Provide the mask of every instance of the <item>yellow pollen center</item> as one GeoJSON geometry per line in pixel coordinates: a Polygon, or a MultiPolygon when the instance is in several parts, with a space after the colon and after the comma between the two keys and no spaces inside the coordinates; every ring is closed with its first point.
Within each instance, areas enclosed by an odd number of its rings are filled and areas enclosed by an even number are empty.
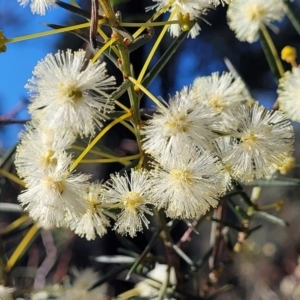
{"type": "Polygon", "coordinates": [[[81,100],[83,96],[83,95],[82,91],[75,86],[66,84],[67,83],[60,83],[61,95],[62,97],[66,97],[72,100],[73,103],[75,103],[81,100]]]}
{"type": "Polygon", "coordinates": [[[93,193],[89,192],[88,195],[87,200],[88,200],[90,205],[89,208],[91,212],[96,213],[97,211],[96,207],[97,203],[99,206],[99,203],[98,203],[93,195],[93,193]]]}
{"type": "Polygon", "coordinates": [[[172,170],[170,173],[175,181],[178,183],[182,185],[188,185],[193,183],[193,181],[192,172],[188,170],[184,170],[178,169],[180,170],[172,170]]]}
{"type": "Polygon", "coordinates": [[[224,168],[226,172],[231,173],[232,173],[232,166],[230,165],[224,165],[224,168]]]}
{"type": "Polygon", "coordinates": [[[247,13],[250,20],[255,21],[255,20],[259,21],[263,19],[266,13],[265,9],[260,5],[256,4],[249,7],[247,13]]]}
{"type": "Polygon", "coordinates": [[[124,206],[127,207],[134,209],[138,206],[143,202],[143,200],[140,194],[141,193],[133,192],[135,191],[131,191],[123,195],[123,198],[124,206]]]}
{"type": "Polygon", "coordinates": [[[252,132],[250,132],[248,133],[241,138],[241,141],[245,147],[250,147],[258,141],[258,139],[256,135],[252,132]]]}
{"type": "Polygon", "coordinates": [[[43,167],[55,166],[57,163],[57,159],[54,157],[53,157],[55,153],[56,152],[52,150],[48,150],[40,159],[40,165],[43,167]]]}
{"type": "Polygon", "coordinates": [[[44,181],[46,186],[48,190],[55,190],[61,194],[62,195],[64,191],[65,187],[65,185],[63,181],[54,181],[54,179],[53,178],[49,176],[44,181]]]}
{"type": "Polygon", "coordinates": [[[172,135],[176,134],[179,132],[184,132],[187,130],[186,115],[182,114],[172,118],[171,120],[167,120],[165,124],[165,127],[169,130],[170,130],[172,135]]]}
{"type": "Polygon", "coordinates": [[[215,109],[215,110],[219,112],[223,112],[224,110],[224,105],[222,104],[223,100],[223,98],[219,95],[215,95],[212,97],[207,101],[208,105],[209,105],[215,109]]]}

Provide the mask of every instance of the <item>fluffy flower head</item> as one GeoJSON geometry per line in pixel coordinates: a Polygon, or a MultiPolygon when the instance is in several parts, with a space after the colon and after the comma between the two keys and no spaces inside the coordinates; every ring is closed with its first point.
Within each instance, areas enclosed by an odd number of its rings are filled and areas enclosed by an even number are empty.
{"type": "Polygon", "coordinates": [[[234,79],[233,73],[229,72],[225,72],[220,75],[217,71],[208,76],[199,77],[194,80],[191,90],[191,93],[196,102],[203,103],[213,108],[217,112],[221,113],[225,112],[230,107],[238,105],[242,102],[247,100],[247,93],[244,82],[239,78],[234,79]]]}
{"type": "Polygon", "coordinates": [[[195,103],[192,96],[187,88],[186,88],[175,95],[175,97],[170,99],[167,107],[160,107],[156,110],[158,111],[142,130],[142,134],[145,135],[143,147],[146,151],[152,155],[161,157],[168,156],[178,149],[187,144],[194,144],[199,147],[204,148],[210,148],[211,143],[216,136],[212,129],[218,129],[220,118],[218,114],[204,104],[195,103]]]}
{"type": "Polygon", "coordinates": [[[280,110],[281,110],[285,113],[287,117],[294,121],[300,122],[300,67],[298,66],[297,68],[293,68],[292,71],[286,72],[284,76],[280,79],[278,93],[278,98],[280,110]]]}
{"type": "MultiPolygon", "coordinates": [[[[177,0],[173,1],[171,6],[171,10],[176,9],[177,9],[183,14],[189,13],[192,19],[198,18],[200,14],[203,10],[204,9],[211,6],[217,6],[220,4],[228,3],[232,0],[177,0]]],[[[158,10],[167,5],[172,1],[168,0],[154,0],[152,1],[157,3],[156,4],[146,9],[148,10],[154,8],[158,10]]]]}
{"type": "Polygon", "coordinates": [[[228,136],[224,136],[217,139],[216,140],[216,145],[215,143],[216,148],[216,152],[221,161],[223,165],[223,169],[225,178],[224,182],[226,186],[226,190],[228,191],[232,189],[232,166],[229,162],[225,162],[225,160],[223,160],[224,156],[224,154],[230,152],[232,148],[232,140],[234,139],[228,136]]]}
{"type": "Polygon", "coordinates": [[[2,285],[0,285],[0,299],[3,300],[13,300],[12,294],[15,290],[15,288],[7,287],[6,287],[2,285]]]}
{"type": "Polygon", "coordinates": [[[145,214],[153,215],[151,211],[145,204],[151,204],[150,193],[151,186],[149,180],[148,172],[145,170],[135,170],[131,169],[130,177],[126,172],[124,176],[116,175],[112,175],[110,180],[105,184],[104,197],[108,203],[119,203],[122,211],[117,216],[117,220],[114,229],[121,234],[128,234],[132,237],[134,237],[138,231],[142,231],[142,223],[148,228],[149,221],[147,219],[145,214]]]}
{"type": "Polygon", "coordinates": [[[229,118],[235,118],[237,122],[232,130],[231,135],[234,139],[230,140],[232,144],[231,148],[227,146],[227,151],[224,151],[223,156],[224,163],[231,166],[233,175],[237,178],[247,182],[257,179],[270,177],[275,171],[285,164],[285,161],[291,156],[293,149],[294,134],[293,129],[290,123],[282,113],[278,111],[269,111],[256,102],[253,106],[244,104],[237,108],[232,109],[229,114],[229,118]]]}
{"type": "Polygon", "coordinates": [[[246,41],[252,43],[258,40],[259,36],[259,28],[263,25],[271,26],[271,22],[275,21],[279,21],[284,17],[283,5],[281,0],[233,0],[229,5],[227,12],[228,20],[229,27],[235,32],[237,38],[242,41],[246,41]]]}
{"type": "MultiPolygon", "coordinates": [[[[173,266],[171,269],[169,278],[167,278],[168,271],[167,270],[168,266],[164,264],[162,264],[156,263],[155,268],[149,272],[147,274],[147,279],[145,279],[136,284],[135,288],[138,292],[140,297],[146,298],[149,299],[157,299],[159,296],[159,291],[161,287],[161,283],[159,282],[164,282],[169,281],[170,285],[175,285],[177,281],[176,282],[176,277],[175,272],[173,266]]],[[[168,298],[171,300],[175,300],[175,298],[168,298]]]]}
{"type": "Polygon", "coordinates": [[[75,141],[75,136],[69,133],[62,133],[56,130],[42,126],[33,123],[26,125],[26,132],[22,134],[21,141],[17,148],[15,163],[19,176],[25,180],[34,174],[38,171],[42,171],[56,166],[58,157],[75,141]]]}
{"type": "Polygon", "coordinates": [[[86,190],[90,176],[85,174],[68,174],[71,160],[71,156],[67,156],[65,153],[59,156],[55,167],[45,170],[36,172],[35,176],[31,176],[26,182],[27,188],[23,193],[19,195],[18,199],[28,212],[30,216],[42,226],[50,227],[54,226],[58,227],[65,226],[65,217],[66,213],[70,214],[77,218],[83,214],[87,205],[83,199],[84,191],[86,190]]]}
{"type": "Polygon", "coordinates": [[[100,277],[99,274],[90,269],[85,269],[77,275],[72,285],[63,292],[57,300],[77,300],[100,299],[106,299],[108,287],[105,283],[95,288],[90,291],[88,289],[99,280],[100,277]]]}
{"type": "Polygon", "coordinates": [[[184,149],[179,150],[177,154],[173,156],[167,161],[163,162],[154,169],[151,173],[152,188],[151,190],[155,205],[159,208],[165,208],[167,216],[174,218],[192,218],[207,212],[211,206],[215,207],[217,205],[219,196],[225,191],[224,175],[222,169],[217,163],[217,158],[208,152],[201,152],[193,147],[184,147],[184,149]]]}
{"type": "Polygon", "coordinates": [[[105,212],[102,207],[104,199],[103,198],[103,189],[101,184],[93,183],[88,188],[86,193],[84,197],[88,202],[87,206],[86,211],[83,216],[78,219],[71,221],[70,228],[75,231],[75,233],[82,237],[86,237],[87,240],[92,240],[96,238],[96,234],[100,236],[100,237],[104,235],[107,231],[106,227],[110,225],[109,219],[105,216],[105,212]]]}
{"type": "MultiPolygon", "coordinates": [[[[216,6],[221,2],[218,0],[175,0],[170,7],[170,11],[174,13],[172,20],[181,20],[183,16],[188,16],[188,20],[196,20],[200,18],[202,14],[205,14],[207,8],[213,5],[216,6]]],[[[171,2],[167,0],[153,0],[156,4],[147,8],[147,10],[155,8],[159,10],[171,2]]],[[[172,24],[169,28],[172,37],[176,37],[179,35],[182,29],[179,24],[172,24]]],[[[199,34],[201,29],[197,22],[192,28],[188,34],[194,39],[199,34]]]]}
{"type": "Polygon", "coordinates": [[[107,77],[106,72],[105,63],[98,62],[94,63],[89,62],[86,67],[85,52],[82,50],[72,53],[71,49],[66,52],[59,52],[54,55],[48,54],[44,60],[38,63],[33,72],[34,77],[30,79],[26,87],[30,90],[32,98],[32,103],[29,108],[32,116],[46,123],[48,127],[56,129],[60,131],[68,131],[76,135],[86,136],[93,135],[95,131],[95,127],[101,127],[103,122],[106,118],[106,113],[113,109],[112,101],[101,95],[102,90],[106,90],[114,85],[115,81],[114,77],[107,77]]]}
{"type": "MultiPolygon", "coordinates": [[[[46,9],[48,9],[52,7],[55,7],[56,3],[56,1],[54,0],[31,0],[31,4],[30,5],[32,13],[35,14],[45,15],[46,9]]],[[[18,0],[22,6],[26,6],[29,2],[29,0],[18,0]]]]}

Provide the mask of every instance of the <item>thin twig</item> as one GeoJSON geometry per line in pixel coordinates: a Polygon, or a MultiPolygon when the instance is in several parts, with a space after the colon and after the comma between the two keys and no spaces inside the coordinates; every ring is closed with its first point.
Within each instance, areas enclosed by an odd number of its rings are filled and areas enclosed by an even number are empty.
{"type": "Polygon", "coordinates": [[[2,119],[2,117],[0,117],[0,126],[3,125],[7,125],[20,124],[24,124],[28,122],[30,120],[28,119],[22,119],[24,120],[20,119],[19,120],[17,119],[2,119]]]}

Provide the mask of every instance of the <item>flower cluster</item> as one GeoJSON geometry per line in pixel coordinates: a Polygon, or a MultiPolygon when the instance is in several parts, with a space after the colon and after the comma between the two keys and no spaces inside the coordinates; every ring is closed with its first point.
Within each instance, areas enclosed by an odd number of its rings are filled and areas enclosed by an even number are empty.
{"type": "Polygon", "coordinates": [[[142,169],[133,170],[129,173],[112,175],[106,183],[89,183],[90,175],[71,172],[72,156],[67,150],[74,142],[77,136],[93,136],[96,128],[100,129],[102,122],[113,106],[109,96],[105,97],[103,91],[113,86],[115,78],[106,76],[105,65],[100,63],[86,63],[84,50],[72,53],[69,49],[66,53],[58,52],[55,56],[49,55],[36,66],[33,77],[27,86],[30,91],[32,103],[29,108],[32,115],[32,121],[27,127],[17,151],[15,163],[19,175],[24,181],[27,189],[19,196],[19,200],[33,219],[43,226],[68,226],[78,234],[90,240],[105,234],[111,218],[115,220],[114,229],[121,234],[128,234],[132,237],[150,223],[147,217],[152,215],[152,207],[165,210],[168,217],[175,218],[193,218],[206,212],[217,205],[219,199],[231,185],[232,178],[248,182],[256,178],[266,178],[282,167],[292,151],[293,133],[292,127],[280,112],[271,112],[256,104],[249,104],[249,97],[243,82],[229,73],[214,73],[210,76],[197,78],[190,88],[185,87],[166,103],[161,104],[153,118],[141,129],[144,150],[153,158],[153,169],[149,171],[142,169]],[[107,208],[120,211],[116,214],[108,211],[107,208]]]}
{"type": "Polygon", "coordinates": [[[90,175],[70,173],[72,155],[65,151],[72,145],[78,135],[93,135],[95,126],[108,106],[102,97],[90,96],[90,90],[99,90],[105,83],[112,84],[114,79],[106,77],[103,65],[88,66],[83,71],[83,51],[72,54],[69,50],[66,55],[59,52],[55,57],[47,56],[45,61],[38,64],[34,72],[35,76],[28,85],[32,96],[31,112],[33,120],[27,127],[18,149],[15,162],[19,175],[24,180],[27,189],[19,196],[19,200],[33,219],[43,226],[68,226],[78,234],[90,240],[105,234],[111,218],[115,220],[114,229],[121,234],[128,234],[132,237],[150,223],[147,217],[153,215],[152,208],[163,209],[169,217],[190,219],[205,213],[212,207],[216,206],[220,197],[230,188],[232,179],[248,182],[256,178],[267,178],[283,165],[292,152],[293,132],[291,125],[280,112],[268,111],[256,102],[252,105],[244,85],[239,78],[235,79],[231,73],[214,73],[210,76],[197,78],[190,88],[185,87],[166,103],[157,108],[157,112],[142,129],[144,150],[153,158],[153,169],[149,171],[142,169],[133,170],[129,173],[112,175],[106,183],[88,183],[90,175]],[[55,102],[59,113],[49,118],[55,102]],[[101,82],[97,79],[95,70],[100,71],[101,82]],[[120,211],[116,214],[108,211],[107,208],[120,211]],[[82,71],[86,75],[83,81],[75,81],[82,78],[82,71]],[[82,116],[92,116],[88,122],[82,116]],[[52,76],[48,77],[46,67],[52,76]],[[66,80],[67,69],[70,75],[66,80]],[[49,89],[45,88],[49,81],[49,89]]]}
{"type": "MultiPolygon", "coordinates": [[[[87,61],[85,50],[74,52],[68,49],[65,53],[59,50],[55,55],[50,54],[35,67],[32,77],[26,86],[30,90],[31,102],[29,109],[32,119],[23,134],[17,150],[15,162],[19,176],[23,179],[26,189],[18,198],[31,217],[42,226],[67,226],[80,236],[90,240],[105,234],[113,219],[115,232],[133,237],[150,223],[149,219],[154,213],[154,209],[163,210],[169,218],[190,219],[204,214],[212,207],[216,207],[220,198],[232,187],[235,180],[248,183],[256,179],[268,178],[286,165],[291,157],[294,134],[291,124],[280,111],[267,110],[252,99],[242,80],[230,72],[218,73],[196,78],[190,87],[184,87],[166,102],[161,102],[152,118],[144,124],[136,124],[132,131],[136,130],[142,156],[137,168],[111,175],[109,181],[102,183],[90,183],[90,175],[73,172],[71,147],[78,137],[94,137],[108,118],[108,114],[114,110],[114,100],[106,91],[115,88],[115,78],[107,75],[105,63],[87,61]],[[144,152],[148,155],[143,166],[144,152]]],[[[222,4],[228,4],[229,25],[236,33],[239,39],[254,42],[258,37],[258,31],[265,25],[269,26],[273,20],[280,20],[283,15],[281,0],[268,1],[254,0],[245,1],[241,0],[190,0],[178,1],[154,0],[155,4],[151,8],[170,10],[173,20],[184,21],[170,26],[171,35],[178,36],[181,30],[190,30],[190,36],[195,37],[201,28],[195,22],[193,28],[183,28],[187,21],[196,22],[207,9],[222,4]]],[[[295,97],[299,97],[293,83],[299,79],[299,68],[295,68],[280,81],[279,100],[282,110],[291,110],[287,94],[294,93],[295,97]]],[[[46,8],[56,3],[49,1],[32,0],[31,5],[33,12],[44,14],[46,8]]],[[[19,0],[24,5],[29,2],[19,0]]]]}
{"type": "Polygon", "coordinates": [[[72,155],[67,151],[75,141],[77,136],[93,136],[96,128],[100,129],[103,120],[107,119],[107,113],[113,109],[112,101],[101,92],[114,86],[115,79],[106,75],[105,64],[98,62],[93,64],[85,59],[85,51],[81,50],[73,53],[70,49],[65,52],[59,52],[54,55],[49,54],[43,61],[39,62],[33,72],[35,76],[30,80],[27,86],[31,94],[31,104],[29,109],[33,120],[27,125],[25,133],[22,134],[20,143],[17,149],[15,163],[19,176],[23,179],[26,189],[18,198],[20,202],[28,211],[30,216],[42,226],[48,227],[57,226],[69,226],[74,229],[76,223],[76,232],[80,235],[86,235],[87,239],[95,238],[94,229],[100,236],[107,232],[105,228],[109,225],[109,221],[102,212],[98,185],[93,186],[89,183],[90,175],[84,174],[72,173],[70,169],[72,162],[72,155]],[[91,226],[81,225],[88,220],[91,226]]]}
{"type": "Polygon", "coordinates": [[[207,187],[209,190],[205,196],[210,195],[202,203],[204,213],[208,208],[204,203],[216,204],[215,199],[223,193],[230,185],[231,178],[245,182],[250,182],[256,179],[267,178],[283,166],[291,155],[293,148],[294,133],[291,124],[281,112],[268,110],[250,99],[243,83],[238,79],[234,79],[230,73],[225,73],[220,76],[215,73],[210,76],[197,78],[190,89],[185,87],[171,99],[165,106],[159,107],[157,112],[143,129],[145,151],[151,155],[158,163],[154,172],[157,179],[157,184],[161,183],[161,188],[157,194],[162,194],[161,198],[165,198],[158,206],[167,208],[167,213],[171,216],[180,216],[191,217],[195,208],[192,204],[188,210],[179,208],[183,204],[178,200],[177,205],[169,204],[169,198],[176,199],[188,199],[191,204],[194,194],[201,195],[207,187]],[[190,189],[201,180],[207,183],[202,182],[202,187],[196,192],[190,189]],[[164,183],[161,174],[171,174],[167,181],[169,184],[164,183]],[[195,171],[200,172],[204,170],[211,172],[196,175],[195,171]],[[215,190],[210,184],[214,184],[219,188],[215,190]],[[168,206],[175,205],[177,209],[172,209],[168,206]],[[174,178],[181,180],[176,182],[174,178]],[[172,188],[176,187],[176,193],[172,188]],[[182,196],[178,190],[182,190],[182,196]]]}
{"type": "MultiPolygon", "coordinates": [[[[287,15],[295,29],[299,31],[291,0],[153,0],[146,12],[153,10],[149,20],[134,23],[132,18],[114,10],[115,0],[91,0],[89,13],[83,8],[80,1],[72,0],[67,3],[56,0],[16,0],[22,6],[30,6],[33,14],[45,15],[48,10],[58,7],[85,20],[79,24],[66,25],[48,24],[53,30],[6,39],[0,30],[0,52],[6,51],[6,44],[63,32],[74,34],[83,41],[87,51],[60,50],[38,62],[27,84],[31,120],[26,124],[16,148],[3,157],[0,175],[12,181],[24,187],[18,197],[18,204],[0,205],[0,211],[24,210],[27,214],[0,231],[0,237],[5,239],[32,226],[17,247],[4,252],[4,263],[0,268],[0,300],[12,300],[14,296],[36,299],[125,299],[134,298],[169,299],[190,298],[198,294],[205,300],[223,288],[211,284],[220,283],[220,269],[227,260],[226,256],[239,252],[246,245],[248,236],[261,226],[251,226],[252,218],[257,216],[282,225],[287,223],[267,212],[270,208],[281,209],[283,201],[265,204],[259,201],[261,186],[288,182],[280,177],[295,166],[294,151],[294,131],[289,119],[300,122],[300,67],[297,62],[296,47],[286,46],[280,58],[292,66],[286,73],[268,30],[277,31],[276,24],[287,15]],[[273,109],[267,109],[254,99],[238,72],[239,66],[225,60],[229,71],[217,72],[195,78],[189,85],[178,88],[168,99],[156,98],[150,90],[151,85],[168,65],[186,37],[196,38],[200,34],[202,21],[206,22],[221,15],[207,15],[217,8],[226,16],[227,28],[241,42],[253,43],[260,40],[266,59],[278,82],[278,97],[273,109]],[[105,268],[108,272],[101,277],[88,268],[72,280],[64,279],[62,284],[41,288],[51,275],[56,282],[67,268],[59,266],[65,261],[55,256],[69,252],[70,248],[61,243],[61,226],[74,232],[67,236],[73,239],[74,235],[90,241],[114,231],[122,244],[130,248],[124,255],[101,255],[93,260],[100,263],[120,265],[105,268]],[[40,228],[44,248],[40,256],[47,252],[43,263],[37,270],[35,280],[29,279],[39,291],[33,292],[26,286],[16,289],[7,286],[15,270],[40,228]],[[202,220],[211,221],[210,249],[223,251],[217,251],[217,261],[206,255],[202,258],[185,253],[185,248],[202,220]],[[115,283],[124,276],[124,270],[133,281],[135,287],[123,293],[123,286],[113,290],[105,282],[115,283]],[[200,281],[196,268],[208,260],[210,266],[207,279],[190,291],[186,288],[200,281]],[[147,42],[151,49],[139,68],[133,64],[132,58],[147,42]],[[126,238],[117,235],[128,236],[138,243],[144,229],[148,230],[142,240],[151,240],[141,254],[126,238]],[[155,104],[155,108],[143,107],[145,96],[155,104]],[[166,49],[155,63],[158,51],[163,44],[166,49]],[[253,186],[252,195],[248,196],[244,186],[253,186]],[[9,167],[12,156],[15,160],[15,169],[9,167]],[[154,43],[148,41],[155,36],[155,32],[160,32],[154,43]],[[167,30],[174,39],[167,45],[171,38],[164,36],[167,30]],[[112,67],[102,61],[103,54],[112,67]],[[113,69],[118,79],[108,74],[113,69]],[[57,227],[53,236],[47,231],[57,227]],[[16,170],[18,177],[6,169],[16,170]],[[164,246],[164,254],[160,250],[159,243],[164,246]],[[140,277],[147,279],[137,284],[140,277]],[[185,226],[178,231],[177,224],[185,226]],[[114,166],[102,166],[111,162],[114,166]]],[[[191,62],[191,57],[183,57],[182,63],[191,62]]],[[[38,257],[30,265],[37,266],[38,257]]],[[[220,64],[211,64],[212,69],[220,64]]],[[[4,124],[14,122],[9,119],[4,124]]]]}

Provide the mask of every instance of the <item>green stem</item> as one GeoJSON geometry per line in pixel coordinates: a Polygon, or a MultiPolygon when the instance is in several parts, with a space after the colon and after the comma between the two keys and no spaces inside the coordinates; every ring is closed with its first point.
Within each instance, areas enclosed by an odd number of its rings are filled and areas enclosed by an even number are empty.
{"type": "Polygon", "coordinates": [[[159,237],[160,234],[162,229],[160,228],[158,228],[156,232],[153,235],[151,239],[141,255],[140,255],[131,268],[128,273],[126,277],[126,281],[127,280],[131,277],[132,274],[141,263],[143,260],[151,250],[154,245],[159,237]]]}
{"type": "Polygon", "coordinates": [[[171,58],[178,48],[186,38],[188,34],[188,31],[182,31],[179,36],[175,39],[174,40],[170,46],[161,57],[157,63],[155,65],[145,76],[142,82],[142,85],[147,88],[154,79],[168,62],[171,58]]]}
{"type": "MultiPolygon", "coordinates": [[[[160,44],[165,34],[169,27],[169,25],[165,25],[157,39],[154,44],[146,60],[138,77],[137,82],[140,83],[141,83],[149,65],[152,59],[160,44]]],[[[175,14],[175,11],[173,11],[169,18],[170,21],[174,16],[175,14]]]]}
{"type": "MultiPolygon", "coordinates": [[[[130,60],[129,58],[130,52],[127,46],[124,42],[124,38],[118,29],[120,27],[120,23],[115,14],[109,0],[99,0],[100,4],[104,11],[106,18],[107,16],[108,23],[111,27],[113,31],[112,37],[116,40],[115,44],[119,50],[120,56],[120,68],[123,74],[124,81],[128,79],[128,77],[132,76],[130,60]]],[[[140,153],[142,153],[141,144],[141,139],[139,131],[139,127],[141,119],[139,107],[140,105],[138,97],[131,84],[128,89],[128,93],[130,101],[132,116],[133,127],[134,127],[138,145],[139,145],[140,153]]]]}
{"type": "Polygon", "coordinates": [[[299,35],[300,35],[300,23],[295,13],[294,14],[294,10],[291,5],[290,0],[285,0],[283,6],[284,4],[284,8],[285,12],[291,23],[299,35]]]}
{"type": "Polygon", "coordinates": [[[132,77],[127,78],[132,82],[144,93],[159,107],[164,108],[165,106],[153,95],[141,84],[136,80],[132,77]]]}
{"type": "Polygon", "coordinates": [[[4,285],[4,287],[7,283],[8,278],[7,274],[4,270],[5,266],[7,262],[6,255],[5,257],[4,244],[3,242],[0,238],[0,285],[4,285]]]}
{"type": "Polygon", "coordinates": [[[179,257],[177,253],[175,251],[173,247],[173,240],[170,234],[170,228],[167,226],[164,213],[161,209],[158,213],[155,209],[154,212],[156,217],[157,217],[159,224],[162,228],[161,237],[164,243],[165,247],[168,265],[170,267],[174,267],[175,272],[178,285],[179,288],[183,286],[183,275],[180,269],[179,257]]]}
{"type": "Polygon", "coordinates": [[[282,76],[283,76],[285,72],[280,59],[278,55],[277,51],[270,35],[267,29],[264,25],[260,25],[260,31],[259,31],[261,43],[266,57],[271,70],[275,76],[278,81],[282,76]]]}
{"type": "Polygon", "coordinates": [[[166,292],[170,282],[170,273],[171,269],[169,265],[166,272],[166,278],[164,282],[163,282],[157,299],[160,300],[166,299],[165,296],[166,296],[166,292]]]}
{"type": "MultiPolygon", "coordinates": [[[[70,26],[58,29],[33,34],[22,36],[17,37],[9,39],[5,42],[5,44],[17,42],[41,37],[59,33],[71,31],[89,27],[90,26],[90,22],[86,22],[81,24],[70,26]]],[[[99,24],[104,22],[103,21],[103,20],[99,20],[99,24]]]]}
{"type": "Polygon", "coordinates": [[[5,269],[6,272],[10,272],[17,262],[25,253],[28,249],[39,233],[39,227],[35,224],[33,224],[33,225],[26,234],[22,240],[18,245],[13,253],[10,257],[6,264],[5,269]]]}
{"type": "Polygon", "coordinates": [[[116,119],[103,129],[92,141],[79,156],[73,163],[70,168],[70,172],[72,172],[77,166],[81,161],[89,152],[97,143],[111,128],[120,122],[126,119],[127,118],[131,117],[131,113],[127,113],[129,114],[124,114],[124,115],[116,119]]]}
{"type": "Polygon", "coordinates": [[[177,20],[172,20],[174,21],[155,22],[147,23],[132,23],[120,22],[120,26],[127,27],[134,27],[149,26],[154,27],[158,26],[162,26],[175,24],[179,24],[181,23],[177,20]]]}
{"type": "Polygon", "coordinates": [[[136,155],[121,157],[112,158],[96,159],[85,159],[81,160],[80,164],[84,163],[88,164],[95,163],[106,163],[119,162],[125,165],[127,165],[130,161],[135,159],[139,159],[141,155],[140,154],[136,154],[136,155]]]}

